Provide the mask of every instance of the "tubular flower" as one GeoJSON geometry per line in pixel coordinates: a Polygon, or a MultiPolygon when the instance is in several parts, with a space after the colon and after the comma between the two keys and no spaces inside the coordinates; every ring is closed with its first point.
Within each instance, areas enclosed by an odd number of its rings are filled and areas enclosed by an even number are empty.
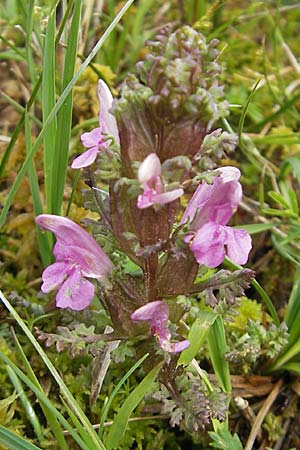
{"type": "Polygon", "coordinates": [[[108,257],[94,239],[82,228],[69,219],[64,217],[46,214],[43,214],[36,217],[36,223],[43,229],[48,230],[54,233],[56,238],[56,243],[53,251],[56,261],[45,269],[42,275],[43,282],[41,290],[46,293],[58,288],[56,299],[57,308],[70,308],[78,311],[87,307],[90,303],[94,295],[94,285],[84,278],[105,279],[112,271],[113,265],[108,257]]]}
{"type": "Polygon", "coordinates": [[[251,242],[251,238],[245,230],[236,229],[226,226],[229,220],[236,210],[242,198],[242,189],[239,182],[240,172],[237,168],[231,167],[224,167],[220,169],[221,175],[214,178],[213,183],[210,185],[204,181],[199,185],[189,203],[182,217],[181,224],[186,223],[189,219],[191,233],[186,236],[186,242],[190,242],[190,247],[198,263],[214,268],[221,264],[227,254],[232,261],[237,264],[246,264],[252,246],[251,242]]]}
{"type": "Polygon", "coordinates": [[[171,191],[165,192],[165,187],[161,177],[162,173],[161,163],[156,153],[150,153],[145,159],[140,166],[138,172],[138,178],[140,183],[144,190],[142,194],[138,196],[137,203],[138,208],[142,209],[147,208],[156,204],[165,204],[173,201],[180,197],[184,192],[182,188],[175,189],[171,191]]]}
{"type": "Polygon", "coordinates": [[[119,144],[119,138],[118,129],[115,117],[109,112],[112,105],[113,97],[107,85],[103,80],[98,80],[98,96],[100,104],[99,119],[99,127],[96,128],[89,132],[83,133],[81,136],[81,140],[84,147],[89,149],[73,160],[71,167],[75,169],[86,167],[93,163],[101,149],[106,148],[109,144],[105,137],[104,132],[114,137],[115,141],[119,144]]]}
{"type": "Polygon", "coordinates": [[[153,301],[139,308],[130,316],[133,321],[149,321],[151,335],[155,336],[157,339],[161,348],[166,351],[171,353],[175,353],[180,352],[184,350],[189,347],[190,343],[188,340],[185,340],[180,342],[172,343],[170,342],[171,334],[167,326],[167,323],[169,315],[169,309],[167,304],[162,301],[153,301]]]}

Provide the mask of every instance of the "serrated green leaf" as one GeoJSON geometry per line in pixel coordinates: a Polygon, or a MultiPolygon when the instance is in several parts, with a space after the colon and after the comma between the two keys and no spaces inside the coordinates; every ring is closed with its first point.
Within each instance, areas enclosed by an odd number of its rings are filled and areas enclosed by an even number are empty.
{"type": "Polygon", "coordinates": [[[226,450],[243,450],[243,447],[237,434],[235,434],[232,436],[230,432],[224,429],[222,429],[217,432],[209,432],[209,436],[212,438],[213,442],[210,443],[210,446],[216,448],[226,450]]]}

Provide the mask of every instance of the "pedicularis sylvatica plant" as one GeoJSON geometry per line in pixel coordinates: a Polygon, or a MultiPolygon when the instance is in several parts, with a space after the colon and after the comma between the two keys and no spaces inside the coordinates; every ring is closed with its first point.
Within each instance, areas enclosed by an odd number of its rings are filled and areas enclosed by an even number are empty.
{"type": "Polygon", "coordinates": [[[190,27],[186,26],[174,31],[169,27],[164,28],[156,38],[146,44],[148,51],[145,60],[136,64],[136,72],[127,76],[119,97],[113,99],[110,90],[102,79],[97,85],[100,105],[99,126],[80,137],[86,150],[72,161],[72,169],[81,169],[91,190],[85,193],[87,206],[99,213],[99,221],[86,220],[93,230],[94,237],[68,218],[46,214],[38,216],[36,220],[42,229],[51,231],[57,237],[53,252],[56,261],[44,270],[42,291],[46,293],[56,290],[56,307],[80,311],[87,308],[93,313],[99,304],[94,298],[99,299],[109,318],[107,323],[114,329],[109,333],[99,334],[99,341],[118,340],[122,343],[132,342],[140,354],[150,352],[151,365],[164,361],[158,380],[161,384],[159,396],[169,403],[169,411],[174,412],[175,405],[188,408],[172,420],[176,424],[184,415],[193,414],[195,419],[187,421],[189,426],[196,429],[210,422],[213,416],[225,420],[226,399],[220,390],[201,389],[190,373],[177,363],[180,353],[189,349],[188,331],[196,317],[201,316],[201,311],[214,308],[220,300],[230,302],[242,294],[254,274],[248,269],[233,272],[215,269],[223,262],[226,255],[237,265],[246,264],[251,247],[251,238],[245,230],[227,225],[243,197],[239,170],[235,167],[221,165],[220,161],[236,147],[236,136],[217,128],[218,121],[228,114],[228,105],[219,82],[220,66],[217,61],[217,41],[206,42],[203,36],[190,27]],[[195,317],[195,306],[206,291],[205,301],[195,317]],[[109,186],[109,193],[102,187],[109,186]]]}

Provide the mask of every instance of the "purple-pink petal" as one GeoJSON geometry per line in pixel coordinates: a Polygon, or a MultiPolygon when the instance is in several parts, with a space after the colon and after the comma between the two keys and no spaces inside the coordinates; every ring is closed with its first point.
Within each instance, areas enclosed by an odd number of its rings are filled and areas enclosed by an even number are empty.
{"type": "Polygon", "coordinates": [[[150,321],[155,320],[158,316],[162,320],[166,322],[168,320],[169,310],[168,306],[165,302],[157,300],[157,301],[150,302],[144,305],[136,310],[132,313],[131,318],[134,321],[150,321]]]}
{"type": "Polygon", "coordinates": [[[144,160],[139,167],[138,176],[139,181],[144,190],[142,194],[138,196],[137,203],[137,207],[140,209],[144,209],[154,205],[161,205],[169,203],[177,199],[185,192],[180,188],[169,191],[165,191],[165,187],[161,177],[162,171],[160,161],[156,153],[151,153],[144,160]]]}
{"type": "Polygon", "coordinates": [[[147,208],[156,204],[160,204],[160,205],[169,203],[177,199],[181,196],[182,196],[184,192],[183,189],[182,190],[181,188],[170,191],[159,194],[155,193],[156,192],[152,190],[144,191],[143,194],[139,195],[137,200],[137,204],[138,208],[143,209],[147,208]]]}
{"type": "Polygon", "coordinates": [[[240,203],[242,196],[242,188],[238,180],[240,174],[239,170],[233,167],[225,167],[219,171],[221,171],[221,175],[217,177],[214,177],[212,184],[208,184],[204,181],[200,183],[193,196],[187,206],[180,223],[182,224],[191,221],[191,228],[196,231],[203,223],[210,221],[214,221],[222,225],[226,225],[240,203]]]}
{"type": "Polygon", "coordinates": [[[171,202],[177,199],[183,195],[184,194],[184,190],[180,188],[176,189],[159,194],[156,194],[155,197],[155,203],[158,204],[166,204],[171,202]]]}
{"type": "Polygon", "coordinates": [[[179,342],[171,342],[166,340],[160,343],[162,349],[170,353],[178,353],[186,349],[190,346],[190,342],[188,340],[184,340],[179,342]]]}
{"type": "Polygon", "coordinates": [[[150,153],[144,160],[141,164],[138,171],[138,177],[140,184],[144,186],[146,184],[148,184],[148,182],[161,176],[162,170],[160,160],[156,153],[150,153]]]}
{"type": "Polygon", "coordinates": [[[235,263],[239,265],[243,265],[247,262],[249,253],[252,247],[252,243],[250,235],[244,230],[240,229],[236,229],[228,227],[224,227],[226,228],[226,239],[227,253],[229,258],[235,263]]]}
{"type": "Polygon", "coordinates": [[[87,167],[94,163],[99,152],[99,150],[98,146],[95,146],[86,151],[74,159],[72,165],[71,163],[71,167],[74,169],[78,169],[82,168],[87,167]]]}
{"type": "Polygon", "coordinates": [[[209,222],[200,227],[190,245],[191,250],[194,254],[195,258],[199,264],[203,264],[210,268],[214,268],[220,265],[223,261],[225,257],[225,250],[224,245],[226,238],[226,233],[223,226],[221,226],[213,222],[209,222]]]}
{"type": "Polygon", "coordinates": [[[113,268],[111,261],[92,236],[89,235],[85,230],[68,218],[49,214],[42,214],[37,217],[36,221],[41,227],[54,233],[56,237],[57,241],[54,248],[54,256],[59,260],[69,259],[73,262],[79,264],[83,269],[86,276],[96,278],[100,278],[105,275],[109,275],[113,268]]]}
{"type": "Polygon", "coordinates": [[[114,137],[115,141],[119,144],[120,142],[119,138],[119,134],[116,120],[113,114],[108,111],[111,109],[113,98],[108,86],[103,80],[98,80],[98,96],[100,104],[99,117],[99,122],[102,131],[114,137]]]}
{"type": "Polygon", "coordinates": [[[70,308],[74,310],[79,311],[84,309],[88,307],[94,296],[94,287],[92,283],[88,281],[83,278],[81,272],[76,267],[70,275],[62,285],[59,290],[56,297],[56,303],[57,307],[62,308],[70,308]]]}
{"type": "Polygon", "coordinates": [[[110,275],[113,266],[110,260],[97,243],[86,231],[66,217],[44,214],[37,217],[36,221],[42,228],[53,232],[56,237],[56,243],[53,252],[57,262],[46,268],[43,274],[43,282],[42,289],[44,293],[54,289],[59,288],[56,298],[56,303],[58,307],[64,308],[69,307],[75,310],[81,310],[87,307],[94,295],[94,285],[83,277],[102,279],[110,275]]]}
{"type": "Polygon", "coordinates": [[[150,326],[150,331],[152,335],[156,337],[158,341],[161,348],[168,352],[174,353],[179,352],[187,348],[191,344],[186,340],[181,342],[173,343],[170,342],[171,335],[170,331],[167,326],[169,311],[168,305],[162,301],[153,301],[143,306],[138,309],[130,316],[133,321],[148,321],[150,326]]]}
{"type": "Polygon", "coordinates": [[[81,140],[84,147],[89,148],[96,146],[97,147],[102,144],[103,144],[103,138],[102,131],[100,127],[98,127],[89,132],[86,132],[81,135],[81,140]]]}
{"type": "Polygon", "coordinates": [[[42,277],[43,283],[41,287],[42,292],[47,293],[59,287],[64,281],[68,273],[69,269],[69,265],[64,262],[55,262],[46,268],[43,272],[42,277]]]}

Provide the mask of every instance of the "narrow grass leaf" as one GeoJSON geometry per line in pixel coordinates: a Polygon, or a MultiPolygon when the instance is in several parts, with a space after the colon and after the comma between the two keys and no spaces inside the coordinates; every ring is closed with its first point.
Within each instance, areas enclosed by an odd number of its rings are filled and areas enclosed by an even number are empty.
{"type": "MultiPolygon", "coordinates": [[[[250,282],[255,289],[260,295],[262,299],[265,303],[273,320],[275,325],[278,326],[280,325],[280,322],[276,309],[273,304],[272,301],[266,292],[258,282],[255,279],[250,282]]],[[[239,270],[243,269],[243,267],[232,262],[229,258],[225,257],[224,263],[223,264],[230,269],[239,270]]]]}
{"type": "Polygon", "coordinates": [[[231,391],[231,386],[229,364],[225,358],[226,350],[226,342],[224,326],[223,321],[221,316],[218,316],[214,321],[210,327],[207,339],[209,352],[212,363],[216,376],[221,387],[225,392],[230,393],[231,391]]]}
{"type": "Polygon", "coordinates": [[[269,371],[272,372],[280,370],[283,370],[283,366],[284,366],[291,360],[296,357],[299,359],[300,353],[300,340],[297,341],[287,350],[282,353],[272,365],[269,371]]]}
{"type": "Polygon", "coordinates": [[[256,224],[251,224],[239,225],[232,228],[242,229],[246,230],[250,235],[257,234],[265,231],[270,230],[277,227],[278,225],[278,223],[258,223],[256,224]]]}
{"type": "Polygon", "coordinates": [[[293,105],[300,99],[300,94],[297,94],[288,100],[275,112],[266,117],[265,119],[256,124],[257,129],[261,130],[266,124],[270,123],[275,119],[280,116],[285,112],[290,110],[293,105]]]}
{"type": "Polygon", "coordinates": [[[155,380],[161,368],[163,363],[160,363],[149,372],[146,376],[137,386],[130,394],[125,401],[114,418],[113,424],[109,432],[105,444],[108,450],[121,448],[119,446],[120,441],[125,433],[127,426],[128,421],[131,415],[134,410],[142,400],[144,396],[153,390],[155,380]]]}
{"type": "MultiPolygon", "coordinates": [[[[40,402],[41,408],[46,418],[50,428],[56,439],[59,446],[60,450],[68,450],[68,446],[65,440],[64,435],[55,415],[50,411],[44,403],[40,402]]],[[[17,349],[17,353],[25,369],[27,375],[30,380],[41,392],[43,391],[41,386],[21,346],[13,329],[12,330],[13,338],[17,349]]]]}
{"type": "MultiPolygon", "coordinates": [[[[6,37],[1,34],[0,35],[0,40],[3,41],[4,44],[12,50],[12,57],[7,59],[22,60],[26,60],[26,57],[24,51],[21,50],[17,47],[9,40],[5,38],[6,37]]],[[[9,52],[3,52],[5,53],[1,53],[1,55],[6,55],[4,54],[9,52]]]]}
{"type": "MultiPolygon", "coordinates": [[[[297,326],[299,329],[299,324],[296,320],[298,313],[300,314],[300,273],[299,269],[295,272],[293,287],[289,298],[288,305],[285,312],[284,319],[290,331],[293,326],[294,323],[297,322],[297,326]]],[[[300,334],[300,329],[299,332],[300,334]]]]}
{"type": "Polygon", "coordinates": [[[68,414],[76,429],[85,443],[90,449],[94,449],[94,443],[90,436],[75,415],[71,409],[63,399],[62,397],[61,400],[68,414]]]}
{"type": "Polygon", "coordinates": [[[43,434],[41,426],[38,418],[32,405],[27,396],[19,379],[13,370],[8,366],[6,366],[6,370],[10,380],[13,385],[20,400],[22,404],[28,419],[32,426],[37,438],[41,443],[43,440],[43,434]]]}
{"type": "MultiPolygon", "coordinates": [[[[25,107],[24,107],[4,92],[2,91],[0,91],[1,96],[11,105],[13,106],[15,110],[21,114],[25,113],[25,107]]],[[[40,128],[42,127],[42,123],[34,114],[30,114],[28,113],[29,116],[32,121],[40,128]]]]}
{"type": "Polygon", "coordinates": [[[202,311],[201,317],[196,319],[192,325],[188,335],[188,339],[190,343],[190,347],[185,350],[181,353],[177,364],[179,365],[181,364],[186,365],[190,364],[195,356],[196,356],[208,335],[210,328],[218,316],[215,313],[207,311],[202,311]]]}
{"type": "MultiPolygon", "coordinates": [[[[33,204],[33,208],[35,216],[43,213],[43,209],[42,202],[40,197],[40,193],[38,180],[34,164],[34,160],[32,160],[29,165],[28,169],[29,181],[33,204]]],[[[37,238],[42,261],[45,266],[50,264],[52,259],[50,247],[47,234],[43,233],[40,228],[36,226],[37,238]]],[[[27,111],[26,109],[25,114],[25,135],[26,153],[29,154],[31,150],[31,133],[30,124],[27,111]]]]}
{"type": "Polygon", "coordinates": [[[29,0],[29,3],[28,1],[25,10],[26,8],[26,15],[27,13],[26,22],[26,39],[25,43],[26,53],[26,58],[28,69],[29,74],[32,85],[35,85],[36,81],[35,64],[32,51],[31,45],[31,41],[33,29],[33,24],[34,4],[34,0],[29,0]]]}
{"type": "MultiPolygon", "coordinates": [[[[55,45],[56,9],[52,7],[48,20],[44,44],[43,55],[42,95],[42,105],[43,121],[44,127],[49,116],[55,105],[56,100],[55,81],[55,63],[56,49],[55,45]]],[[[57,130],[56,119],[56,114],[49,120],[49,124],[44,134],[44,164],[45,190],[47,210],[48,213],[52,213],[52,193],[54,177],[55,144],[56,128],[57,130]]]]}
{"type": "Polygon", "coordinates": [[[261,80],[257,80],[257,81],[253,87],[243,108],[239,122],[238,127],[238,133],[237,131],[239,142],[239,146],[244,149],[243,138],[242,134],[243,132],[244,124],[248,109],[253,99],[256,92],[256,89],[260,81],[261,80]]]}
{"type": "Polygon", "coordinates": [[[298,374],[299,376],[300,372],[300,363],[292,362],[290,363],[288,363],[283,366],[283,370],[290,371],[298,374]]]}
{"type": "Polygon", "coordinates": [[[53,364],[48,357],[27,326],[10,303],[3,294],[0,290],[0,298],[5,306],[9,311],[14,319],[18,324],[26,335],[29,340],[38,353],[41,358],[47,367],[59,387],[61,392],[72,409],[86,429],[94,441],[95,450],[99,449],[103,449],[103,444],[99,439],[97,434],[93,428],[92,425],[81,408],[78,403],[69,390],[53,364]]]}
{"type": "Polygon", "coordinates": [[[11,205],[18,188],[28,168],[28,165],[41,144],[44,137],[45,133],[65,101],[73,87],[84,71],[93,59],[105,41],[134,1],[135,0],[128,0],[120,10],[114,19],[99,40],[72,79],[68,84],[47,118],[40,133],[37,137],[30,153],[26,158],[15,180],[9,193],[0,215],[0,228],[2,227],[6,219],[7,214],[11,205]]]}
{"type": "Polygon", "coordinates": [[[38,447],[20,436],[8,429],[1,425],[0,426],[0,443],[5,446],[6,450],[43,450],[39,447],[38,447]]]}
{"type": "MultiPolygon", "coordinates": [[[[14,130],[9,143],[5,151],[1,161],[0,168],[0,177],[2,176],[6,165],[12,150],[16,142],[20,132],[24,124],[25,118],[25,109],[24,112],[21,117],[17,125],[14,130]]],[[[28,101],[27,106],[26,104],[27,111],[29,111],[34,102],[41,85],[42,80],[42,76],[40,76],[28,101]]]]}
{"type": "Polygon", "coordinates": [[[144,356],[137,361],[121,379],[115,387],[112,392],[109,398],[103,408],[99,428],[99,436],[102,437],[104,427],[104,423],[106,419],[110,406],[113,400],[119,391],[122,386],[131,375],[143,362],[149,355],[150,354],[145,354],[144,356]]]}
{"type": "Polygon", "coordinates": [[[281,239],[273,234],[272,237],[272,242],[279,253],[298,267],[300,267],[300,252],[296,250],[293,250],[288,241],[286,240],[281,239]]]}
{"type": "MultiPolygon", "coordinates": [[[[55,407],[44,392],[40,389],[33,383],[30,380],[9,358],[0,351],[0,359],[12,369],[16,374],[34,393],[40,402],[46,406],[55,416],[58,420],[78,444],[82,450],[91,450],[85,443],[72,427],[69,423],[59,411],[55,407]]],[[[101,450],[106,450],[102,443],[101,450]]],[[[94,446],[93,449],[98,449],[98,447],[94,446]]],[[[12,449],[15,450],[15,447],[12,449]]]]}
{"type": "MultiPolygon", "coordinates": [[[[63,197],[68,161],[70,135],[71,133],[72,117],[73,95],[72,89],[65,100],[63,105],[60,110],[57,117],[57,129],[54,150],[54,156],[52,170],[52,178],[51,182],[52,190],[52,207],[51,209],[53,214],[60,214],[63,197]]],[[[63,82],[62,87],[64,90],[71,80],[74,74],[76,60],[79,28],[81,13],[81,0],[75,0],[70,32],[68,38],[67,48],[64,63],[63,82]]]]}
{"type": "MultiPolygon", "coordinates": [[[[3,174],[3,172],[12,150],[15,144],[19,134],[23,126],[25,118],[25,110],[24,112],[15,128],[10,141],[6,149],[1,161],[0,166],[0,178],[3,174]]],[[[29,111],[33,104],[36,98],[40,88],[42,81],[42,73],[38,79],[35,85],[32,93],[26,105],[27,111],[29,111]]],[[[74,0],[70,0],[65,14],[60,25],[59,30],[56,37],[56,46],[58,43],[62,33],[70,11],[73,5],[74,0]]]]}
{"type": "Polygon", "coordinates": [[[294,156],[287,159],[282,163],[281,168],[281,172],[280,174],[282,178],[286,177],[288,173],[292,170],[293,174],[297,179],[300,184],[300,159],[298,156],[294,156]]]}

